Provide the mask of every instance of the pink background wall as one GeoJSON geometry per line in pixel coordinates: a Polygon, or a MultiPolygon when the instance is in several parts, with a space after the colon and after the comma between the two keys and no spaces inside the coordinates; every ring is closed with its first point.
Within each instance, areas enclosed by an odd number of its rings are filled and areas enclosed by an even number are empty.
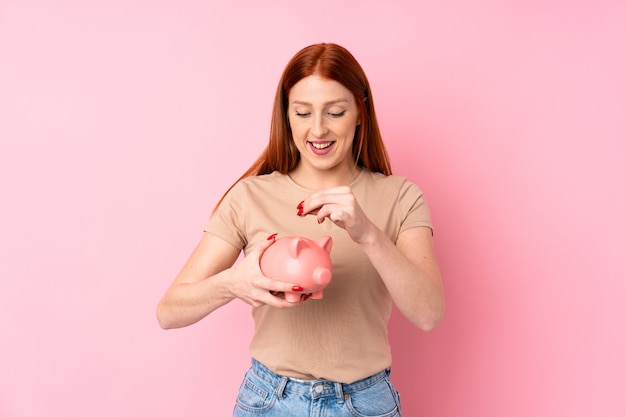
{"type": "Polygon", "coordinates": [[[626,416],[626,315],[625,196],[626,122],[626,3],[622,1],[352,1],[281,2],[0,0],[0,415],[8,417],[73,416],[227,416],[248,362],[247,345],[252,325],[247,306],[235,301],[194,327],[167,332],[158,329],[154,306],[194,246],[214,204],[228,185],[251,163],[266,143],[272,98],[280,72],[293,53],[312,42],[333,41],[348,47],[362,63],[371,81],[382,128],[393,159],[395,172],[409,177],[426,191],[436,226],[436,243],[447,290],[448,314],[436,332],[423,335],[396,314],[391,325],[395,362],[393,377],[401,391],[408,417],[626,416]]]}

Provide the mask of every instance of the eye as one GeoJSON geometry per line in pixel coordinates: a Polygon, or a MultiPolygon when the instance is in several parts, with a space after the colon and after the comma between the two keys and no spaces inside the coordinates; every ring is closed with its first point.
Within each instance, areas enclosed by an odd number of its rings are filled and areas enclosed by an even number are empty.
{"type": "Polygon", "coordinates": [[[306,117],[310,116],[310,113],[301,113],[297,111],[295,111],[295,115],[302,118],[306,118],[306,117]]]}
{"type": "Polygon", "coordinates": [[[344,116],[346,112],[346,110],[344,110],[342,111],[337,113],[335,112],[329,112],[328,114],[330,117],[337,118],[344,116]]]}

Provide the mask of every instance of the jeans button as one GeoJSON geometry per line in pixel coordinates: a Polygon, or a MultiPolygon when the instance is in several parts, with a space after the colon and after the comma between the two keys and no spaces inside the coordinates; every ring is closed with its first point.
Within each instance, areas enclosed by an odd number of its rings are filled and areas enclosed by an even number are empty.
{"type": "Polygon", "coordinates": [[[315,386],[314,391],[315,389],[315,392],[319,394],[320,393],[323,391],[323,387],[320,383],[320,385],[315,386]]]}

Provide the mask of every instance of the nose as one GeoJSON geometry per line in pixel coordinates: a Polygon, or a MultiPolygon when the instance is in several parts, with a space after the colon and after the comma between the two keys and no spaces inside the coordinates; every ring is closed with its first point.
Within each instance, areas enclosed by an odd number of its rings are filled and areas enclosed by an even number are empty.
{"type": "Polygon", "coordinates": [[[323,115],[317,115],[319,116],[315,116],[313,121],[313,125],[311,129],[311,133],[317,138],[321,138],[325,136],[328,132],[323,115]]]}

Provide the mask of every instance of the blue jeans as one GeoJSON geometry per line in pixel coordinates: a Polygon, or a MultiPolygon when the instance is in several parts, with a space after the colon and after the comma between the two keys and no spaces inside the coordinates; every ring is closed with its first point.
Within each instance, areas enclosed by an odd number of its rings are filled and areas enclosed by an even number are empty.
{"type": "Polygon", "coordinates": [[[390,370],[385,370],[366,378],[350,384],[345,384],[323,380],[301,380],[278,375],[253,358],[252,365],[247,372],[241,385],[232,417],[274,417],[278,416],[291,417],[343,417],[401,417],[400,399],[390,380],[390,370]]]}

